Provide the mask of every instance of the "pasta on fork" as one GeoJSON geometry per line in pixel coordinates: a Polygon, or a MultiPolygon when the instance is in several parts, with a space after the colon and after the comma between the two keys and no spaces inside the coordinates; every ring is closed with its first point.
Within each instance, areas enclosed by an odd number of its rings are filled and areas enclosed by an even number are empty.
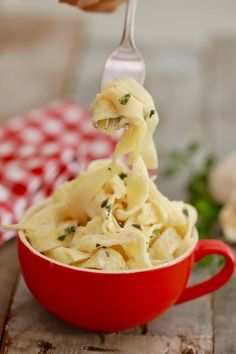
{"type": "Polygon", "coordinates": [[[95,99],[92,107],[93,111],[93,124],[104,133],[112,135],[116,133],[111,122],[119,120],[119,128],[129,127],[124,130],[117,144],[112,158],[94,161],[75,179],[59,187],[50,198],[36,206],[31,213],[27,214],[20,223],[12,227],[24,231],[29,242],[34,248],[48,257],[59,262],[81,268],[109,271],[122,271],[130,269],[142,269],[154,267],[169,261],[183,254],[193,244],[193,237],[196,232],[195,226],[197,218],[197,213],[193,207],[181,201],[171,201],[160,193],[155,183],[155,177],[149,177],[148,170],[158,169],[158,161],[153,139],[153,135],[159,120],[153,100],[149,93],[137,82],[131,78],[126,77],[106,85],[95,99]],[[111,123],[107,129],[105,122],[109,119],[111,123]]]}

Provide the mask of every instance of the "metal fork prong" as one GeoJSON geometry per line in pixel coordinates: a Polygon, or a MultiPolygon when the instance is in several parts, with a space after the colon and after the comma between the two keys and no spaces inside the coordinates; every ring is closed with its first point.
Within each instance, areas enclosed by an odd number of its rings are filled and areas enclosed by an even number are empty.
{"type": "Polygon", "coordinates": [[[100,121],[97,121],[95,124],[95,128],[98,128],[100,121]]]}
{"type": "Polygon", "coordinates": [[[125,129],[126,132],[129,128],[129,123],[126,123],[125,126],[124,130],[125,129]]]}
{"type": "Polygon", "coordinates": [[[110,124],[110,119],[107,119],[105,123],[105,127],[103,128],[108,129],[110,124]]]}
{"type": "Polygon", "coordinates": [[[119,130],[120,129],[119,125],[120,121],[120,119],[116,119],[115,122],[114,128],[115,130],[119,130]]]}
{"type": "Polygon", "coordinates": [[[103,75],[101,85],[101,89],[106,84],[115,80],[128,76],[133,78],[143,85],[145,77],[145,63],[142,57],[136,48],[134,38],[135,11],[136,11],[137,0],[128,0],[127,3],[126,17],[125,20],[124,29],[121,42],[117,49],[110,55],[106,61],[103,75]]]}

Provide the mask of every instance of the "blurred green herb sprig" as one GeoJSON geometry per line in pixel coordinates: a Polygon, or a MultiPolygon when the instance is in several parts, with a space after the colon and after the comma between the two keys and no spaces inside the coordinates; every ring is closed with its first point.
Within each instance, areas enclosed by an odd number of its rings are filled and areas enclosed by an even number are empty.
{"type": "MultiPolygon", "coordinates": [[[[167,165],[162,174],[167,178],[171,178],[180,175],[182,171],[188,169],[188,177],[186,187],[187,201],[197,209],[198,217],[197,227],[200,239],[210,238],[213,228],[217,222],[220,209],[221,209],[222,205],[218,204],[212,197],[209,186],[209,174],[216,161],[215,157],[210,154],[205,155],[200,166],[196,168],[194,161],[197,155],[200,151],[200,145],[196,142],[190,142],[185,149],[170,151],[167,165]]],[[[214,256],[207,256],[200,262],[202,266],[207,267],[211,265],[215,258],[214,256]]],[[[220,264],[223,261],[220,259],[218,263],[220,264]]]]}
{"type": "Polygon", "coordinates": [[[209,238],[213,227],[216,223],[221,206],[213,198],[210,192],[209,183],[209,174],[215,163],[215,156],[207,154],[202,160],[200,167],[196,167],[194,161],[197,155],[200,151],[200,146],[197,142],[189,143],[186,148],[172,151],[169,154],[167,165],[163,172],[164,176],[168,178],[174,177],[180,174],[184,170],[188,169],[188,178],[186,186],[187,201],[197,209],[198,213],[198,220],[197,227],[199,232],[200,238],[209,238]]]}

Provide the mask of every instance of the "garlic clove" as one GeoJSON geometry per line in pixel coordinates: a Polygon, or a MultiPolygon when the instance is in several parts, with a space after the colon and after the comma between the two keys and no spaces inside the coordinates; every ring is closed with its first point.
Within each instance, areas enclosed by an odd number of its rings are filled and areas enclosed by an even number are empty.
{"type": "Polygon", "coordinates": [[[232,191],[236,191],[236,150],[229,155],[217,164],[212,170],[209,177],[210,186],[210,190],[213,197],[217,202],[222,203],[226,203],[231,199],[232,195],[232,191]]]}
{"type": "Polygon", "coordinates": [[[236,243],[236,188],[232,198],[227,202],[221,211],[219,216],[219,220],[226,240],[232,243],[236,243]]]}

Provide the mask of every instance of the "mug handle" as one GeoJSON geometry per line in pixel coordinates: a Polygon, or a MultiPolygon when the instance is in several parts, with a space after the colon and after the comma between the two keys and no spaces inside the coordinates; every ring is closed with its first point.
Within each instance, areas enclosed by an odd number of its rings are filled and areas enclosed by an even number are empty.
{"type": "Polygon", "coordinates": [[[185,288],[183,292],[175,304],[180,304],[197,298],[202,296],[213,292],[221,287],[230,279],[234,272],[235,266],[235,257],[231,248],[221,241],[215,240],[202,240],[198,242],[198,243],[194,253],[194,261],[198,262],[208,255],[213,254],[224,256],[225,260],[225,264],[221,271],[208,280],[202,282],[196,285],[185,288]]]}

